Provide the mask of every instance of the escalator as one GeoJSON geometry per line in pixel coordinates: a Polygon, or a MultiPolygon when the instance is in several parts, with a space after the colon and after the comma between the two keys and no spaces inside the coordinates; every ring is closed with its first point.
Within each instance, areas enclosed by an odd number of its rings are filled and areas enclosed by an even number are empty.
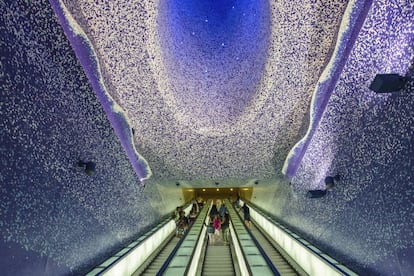
{"type": "Polygon", "coordinates": [[[163,222],[133,243],[94,269],[89,275],[208,275],[301,275],[308,275],[304,269],[312,275],[317,271],[322,272],[326,275],[356,275],[356,274],[305,241],[276,222],[272,222],[271,218],[258,214],[256,208],[250,209],[258,223],[254,221],[250,228],[246,227],[238,210],[226,201],[230,217],[228,244],[224,244],[223,240],[218,240],[213,244],[209,244],[205,225],[208,221],[209,208],[203,207],[193,224],[182,238],[175,237],[175,230],[172,234],[171,221],[166,224],[163,222]],[[302,257],[299,261],[304,267],[299,266],[285,250],[291,250],[293,257],[297,256],[298,248],[302,257]],[[282,248],[274,240],[276,239],[287,248],[282,248]],[[292,251],[292,244],[296,240],[298,244],[292,251]],[[138,266],[132,263],[141,261],[138,269],[134,271],[138,266]],[[307,263],[302,263],[305,254],[307,263]],[[264,232],[261,227],[269,230],[264,232]],[[272,233],[272,238],[268,233],[272,233]],[[290,240],[290,236],[295,239],[290,240]],[[151,254],[148,258],[146,254],[151,254]],[[170,233],[169,237],[165,238],[170,233]]]}
{"type": "Polygon", "coordinates": [[[297,265],[293,264],[293,261],[289,262],[284,256],[287,256],[284,254],[282,254],[280,250],[276,249],[276,245],[260,230],[255,224],[253,220],[251,225],[250,232],[255,238],[266,253],[271,261],[278,271],[282,276],[286,275],[287,276],[306,275],[304,271],[298,272],[299,268],[297,265]],[[294,268],[296,265],[296,269],[294,268]]]}
{"type": "Polygon", "coordinates": [[[136,271],[132,274],[133,276],[146,275],[150,276],[155,275],[156,275],[159,270],[173,251],[174,249],[177,245],[179,241],[179,238],[175,237],[175,233],[173,233],[170,237],[164,244],[160,246],[161,250],[152,255],[152,259],[151,257],[136,271]]]}
{"type": "MultiPolygon", "coordinates": [[[[288,261],[286,256],[280,248],[265,234],[253,223],[250,229],[246,228],[242,218],[233,207],[228,207],[231,215],[231,223],[235,228],[235,233],[242,244],[242,249],[244,252],[247,264],[249,268],[249,274],[253,273],[271,271],[264,261],[257,261],[258,255],[264,255],[267,260],[271,262],[270,266],[274,266],[277,270],[277,274],[290,276],[293,275],[307,275],[292,261],[288,261]],[[248,242],[247,236],[251,236],[252,241],[248,242]],[[261,250],[254,250],[255,247],[261,248],[261,250]],[[264,252],[264,254],[260,254],[259,251],[264,252]]],[[[227,276],[240,275],[240,271],[237,267],[237,261],[233,253],[234,249],[232,243],[232,239],[229,234],[228,240],[231,244],[225,244],[221,239],[212,244],[208,244],[208,237],[205,237],[205,250],[202,259],[202,263],[197,275],[210,276],[217,276],[215,275],[227,276]]],[[[187,250],[188,245],[184,244],[179,245],[180,241],[173,233],[147,261],[136,271],[132,275],[136,276],[141,275],[156,275],[160,273],[160,269],[173,259],[183,257],[179,250],[187,250]]],[[[192,231],[191,227],[188,231],[191,236],[182,238],[185,239],[193,240],[198,240],[197,233],[199,233],[208,210],[204,210],[193,226],[197,225],[192,231]]],[[[182,269],[174,265],[169,264],[166,271],[161,274],[173,275],[173,271],[187,271],[184,267],[189,265],[183,263],[182,269]]],[[[191,246],[190,250],[193,251],[193,246],[191,246]]],[[[226,206],[230,206],[228,201],[226,206]]]]}
{"type": "MultiPolygon", "coordinates": [[[[185,275],[190,274],[191,276],[194,272],[189,271],[195,271],[197,262],[193,259],[197,251],[201,250],[201,243],[199,243],[199,239],[203,239],[205,231],[204,226],[209,209],[207,206],[210,206],[209,201],[206,206],[201,209],[198,216],[194,222],[192,226],[182,238],[181,238],[179,243],[161,267],[159,267],[159,271],[155,275],[185,275]]],[[[195,258],[198,260],[198,257],[195,258]]]]}
{"type": "Polygon", "coordinates": [[[229,276],[236,275],[235,273],[234,264],[231,252],[230,246],[229,244],[225,245],[222,241],[220,241],[213,245],[207,245],[201,275],[208,276],[214,276],[218,275],[225,276],[229,276]]]}
{"type": "Polygon", "coordinates": [[[182,251],[186,251],[189,246],[188,244],[190,241],[192,247],[192,242],[195,241],[199,233],[207,212],[208,208],[204,207],[200,212],[194,222],[189,225],[191,226],[187,229],[187,233],[183,237],[179,238],[175,236],[175,232],[171,234],[169,238],[167,238],[165,242],[159,246],[160,250],[158,250],[151,255],[132,275],[136,276],[141,275],[155,275],[159,274],[163,267],[167,267],[168,263],[178,254],[178,256],[182,255],[182,251]]]}
{"type": "MultiPolygon", "coordinates": [[[[253,220],[250,229],[244,225],[242,226],[239,224],[244,223],[242,216],[240,216],[239,211],[234,207],[233,215],[232,219],[233,219],[235,225],[237,224],[239,229],[239,238],[243,239],[242,235],[247,239],[246,234],[250,235],[255,245],[259,250],[266,261],[269,268],[273,268],[273,274],[286,276],[297,275],[307,275],[298,265],[291,260],[288,261],[287,255],[274,243],[270,237],[266,236],[262,230],[258,228],[253,220]],[[240,230],[245,230],[243,229],[247,230],[247,233],[242,233],[240,230]]],[[[247,259],[249,258],[246,248],[244,248],[247,259]]],[[[250,246],[254,247],[252,244],[250,246]]]]}

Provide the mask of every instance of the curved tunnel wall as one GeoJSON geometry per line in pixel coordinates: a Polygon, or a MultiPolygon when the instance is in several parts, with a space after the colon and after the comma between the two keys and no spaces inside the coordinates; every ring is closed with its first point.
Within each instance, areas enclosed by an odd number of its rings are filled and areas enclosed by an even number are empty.
{"type": "MultiPolygon", "coordinates": [[[[6,6],[1,2],[1,40],[5,55],[1,60],[1,145],[0,234],[0,266],[2,272],[11,275],[51,275],[81,273],[109,255],[118,245],[158,219],[161,215],[153,209],[154,202],[162,202],[162,197],[151,184],[143,195],[138,189],[136,176],[108,121],[48,4],[44,2],[28,3],[9,1],[6,6]],[[81,157],[97,161],[97,174],[91,178],[76,170],[73,163],[81,152],[81,157]]],[[[393,1],[398,8],[389,7],[388,1],[376,1],[352,56],[328,105],[327,111],[304,156],[304,160],[290,186],[286,183],[260,183],[255,189],[253,201],[262,203],[265,208],[316,241],[360,273],[391,274],[398,270],[408,276],[412,270],[413,242],[412,199],[413,185],[412,164],[413,99],[411,95],[378,96],[370,95],[366,89],[372,76],[380,70],[396,70],[403,74],[412,71],[413,13],[406,1],[393,1]],[[342,173],[343,178],[332,195],[319,201],[307,201],[303,194],[310,188],[320,188],[325,172],[342,173]],[[375,41],[385,41],[380,48],[375,41]]]]}
{"type": "Polygon", "coordinates": [[[335,258],[339,259],[361,275],[411,275],[414,270],[414,219],[411,215],[414,211],[413,199],[414,189],[413,139],[414,127],[414,85],[412,80],[400,92],[379,94],[369,90],[369,86],[377,73],[397,73],[403,76],[413,76],[414,38],[414,13],[411,5],[406,1],[393,1],[393,5],[389,5],[389,1],[373,1],[364,23],[335,86],[329,101],[295,175],[290,182],[286,180],[275,181],[254,189],[252,200],[335,258]],[[306,192],[311,189],[324,189],[324,177],[337,174],[341,175],[341,179],[326,197],[318,199],[310,199],[306,197],[306,192]]]}
{"type": "Polygon", "coordinates": [[[2,275],[66,275],[86,273],[89,269],[113,253],[126,242],[160,219],[165,211],[161,196],[154,185],[150,186],[143,192],[140,183],[109,121],[50,6],[47,1],[28,2],[24,1],[10,1],[0,3],[0,45],[1,49],[0,70],[0,163],[0,270],[2,275]],[[96,162],[95,174],[88,176],[77,165],[78,160],[96,162]],[[153,200],[159,205],[153,207],[153,200]]]}
{"type": "MultiPolygon", "coordinates": [[[[259,2],[252,4],[245,2],[230,7],[229,2],[225,5],[196,6],[185,2],[171,2],[145,1],[133,3],[126,1],[104,3],[89,1],[50,1],[68,9],[66,16],[76,23],[71,26],[80,27],[100,64],[107,91],[127,113],[135,130],[135,141],[119,136],[128,154],[135,142],[140,152],[148,161],[157,179],[169,179],[194,180],[191,185],[199,185],[195,179],[232,179],[236,181],[257,178],[269,178],[279,173],[287,152],[297,137],[308,103],[310,92],[323,64],[347,3],[296,3],[288,5],[283,2],[259,2]],[[208,46],[234,31],[241,37],[232,46],[235,51],[226,53],[242,53],[239,63],[209,47],[210,58],[206,60],[206,47],[186,47],[184,42],[191,46],[205,39],[208,46]],[[205,82],[196,67],[205,62],[218,61],[220,57],[225,58],[222,65],[239,64],[238,70],[214,67],[217,77],[208,77],[205,82]],[[187,21],[195,22],[191,27],[206,35],[180,40],[184,33],[191,34],[183,24],[187,21]],[[226,85],[230,92],[209,89],[214,85],[226,85]],[[182,66],[190,75],[180,74],[179,64],[185,62],[192,66],[182,66]],[[200,14],[205,15],[208,11],[213,15],[211,20],[207,19],[200,23],[200,14]],[[256,92],[250,89],[260,78],[261,71],[262,77],[256,92]],[[248,18],[247,30],[254,31],[250,33],[241,30],[245,27],[244,17],[248,18]],[[217,79],[220,74],[224,76],[232,74],[230,78],[217,79]],[[192,50],[195,54],[194,59],[187,57],[192,50]],[[180,58],[173,58],[176,52],[181,54],[180,58]],[[246,65],[249,72],[241,70],[246,65]],[[238,75],[248,76],[240,80],[238,75]],[[265,35],[261,38],[258,29],[265,35]],[[183,42],[183,47],[175,44],[183,42]],[[240,91],[235,88],[245,86],[240,91]],[[246,159],[239,156],[251,156],[246,159]],[[271,23],[266,23],[271,16],[271,23]],[[195,82],[195,87],[188,86],[195,82]]],[[[82,63],[92,83],[96,82],[94,72],[90,73],[90,63],[82,63]]],[[[83,46],[82,42],[73,45],[76,52],[83,46]]],[[[67,30],[69,38],[78,30],[67,30]]],[[[97,89],[96,94],[101,95],[102,89],[97,89]]]]}

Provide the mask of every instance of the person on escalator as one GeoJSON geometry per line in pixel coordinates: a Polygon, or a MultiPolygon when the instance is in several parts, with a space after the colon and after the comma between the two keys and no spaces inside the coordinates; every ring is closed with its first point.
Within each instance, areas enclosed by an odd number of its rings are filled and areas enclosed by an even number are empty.
{"type": "Polygon", "coordinates": [[[175,222],[177,223],[180,218],[180,212],[182,211],[182,207],[181,206],[177,206],[175,211],[174,212],[172,216],[175,222]]]}
{"type": "Polygon", "coordinates": [[[211,222],[212,221],[213,221],[215,217],[216,214],[218,214],[218,212],[216,204],[213,204],[209,214],[211,222]]]}
{"type": "Polygon", "coordinates": [[[185,215],[185,212],[183,211],[180,212],[180,217],[178,221],[177,222],[176,227],[177,225],[176,236],[179,238],[181,238],[187,230],[188,226],[188,219],[185,215]]]}
{"type": "Polygon", "coordinates": [[[237,198],[235,204],[236,208],[240,208],[240,201],[241,199],[239,195],[237,195],[237,198]]]}
{"type": "Polygon", "coordinates": [[[221,206],[220,205],[219,214],[221,218],[225,215],[226,211],[227,213],[228,211],[224,202],[223,202],[221,206]]]}
{"type": "Polygon", "coordinates": [[[216,241],[221,239],[221,222],[218,212],[215,216],[215,217],[213,221],[213,225],[215,230],[214,235],[215,242],[216,241]]]}
{"type": "Polygon", "coordinates": [[[197,217],[197,212],[192,209],[189,215],[188,220],[190,226],[194,223],[197,217]]]}
{"type": "Polygon", "coordinates": [[[250,228],[251,228],[252,223],[251,221],[249,207],[244,203],[242,207],[238,211],[243,210],[244,217],[244,221],[247,227],[250,228]]]}
{"type": "Polygon", "coordinates": [[[224,245],[226,245],[230,242],[228,240],[229,234],[229,227],[230,217],[228,212],[227,210],[221,220],[221,226],[223,239],[224,245]]]}
{"type": "Polygon", "coordinates": [[[193,212],[197,214],[198,212],[199,214],[199,206],[197,201],[195,200],[193,200],[192,207],[191,213],[192,212],[193,212]]]}
{"type": "Polygon", "coordinates": [[[215,230],[214,231],[213,221],[210,220],[209,225],[205,224],[207,228],[207,231],[209,239],[209,245],[213,245],[215,242],[214,238],[214,234],[215,230]]]}

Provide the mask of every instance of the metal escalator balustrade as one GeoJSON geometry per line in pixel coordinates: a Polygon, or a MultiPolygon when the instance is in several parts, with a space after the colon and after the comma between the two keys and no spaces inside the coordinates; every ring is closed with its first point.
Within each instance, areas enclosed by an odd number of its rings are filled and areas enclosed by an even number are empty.
{"type": "Polygon", "coordinates": [[[201,263],[200,261],[202,254],[203,247],[205,246],[205,238],[207,234],[207,229],[206,225],[208,225],[209,221],[209,216],[212,206],[213,202],[209,200],[209,208],[207,211],[206,216],[204,220],[201,232],[192,258],[191,264],[188,270],[188,275],[196,275],[197,273],[200,269],[201,263]]]}
{"type": "MultiPolygon", "coordinates": [[[[328,276],[335,275],[343,275],[356,276],[357,274],[345,266],[321,251],[317,248],[273,219],[258,208],[249,203],[250,213],[252,219],[263,229],[266,234],[272,238],[275,243],[287,253],[292,260],[298,264],[303,271],[310,275],[324,275],[328,276]]],[[[242,200],[240,204],[244,204],[242,200]]]]}
{"type": "Polygon", "coordinates": [[[158,275],[169,275],[173,276],[182,275],[187,275],[190,269],[193,258],[194,252],[196,250],[200,235],[201,235],[204,227],[204,223],[207,215],[210,208],[204,207],[200,212],[200,213],[193,225],[186,235],[181,239],[183,239],[179,247],[168,259],[157,274],[158,275]]]}
{"type": "Polygon", "coordinates": [[[160,269],[171,253],[177,245],[179,241],[180,240],[175,237],[175,233],[173,233],[166,243],[161,245],[160,247],[161,247],[159,251],[153,253],[157,256],[155,256],[149,260],[148,259],[148,263],[144,263],[132,276],[145,275],[151,276],[156,274],[160,269]]]}
{"type": "Polygon", "coordinates": [[[255,238],[262,248],[266,253],[270,260],[277,269],[278,273],[283,276],[307,275],[305,272],[300,269],[298,265],[294,265],[292,260],[290,263],[284,256],[281,251],[277,249],[265,235],[255,224],[256,223],[254,220],[250,229],[250,232],[255,238]],[[296,271],[297,269],[301,272],[296,271]]]}
{"type": "Polygon", "coordinates": [[[248,271],[242,271],[242,275],[250,274],[251,275],[278,275],[275,271],[274,266],[272,269],[273,264],[269,264],[266,258],[266,254],[260,249],[258,247],[253,238],[249,233],[244,223],[241,218],[234,208],[228,208],[230,215],[232,219],[232,224],[234,228],[234,232],[237,236],[240,247],[243,254],[248,271]]]}
{"type": "MultiPolygon", "coordinates": [[[[226,244],[223,241],[223,236],[221,241],[217,241],[213,244],[209,242],[207,235],[204,239],[205,247],[205,251],[202,269],[200,274],[203,276],[218,276],[216,275],[225,276],[231,276],[236,275],[235,263],[232,255],[230,246],[233,246],[231,242],[226,244]]],[[[231,241],[231,236],[229,232],[228,240],[231,241]]],[[[230,216],[229,229],[231,226],[231,218],[230,216]]],[[[210,223],[209,219],[207,219],[207,225],[210,223]]],[[[225,201],[226,205],[230,202],[225,201]]]]}
{"type": "MultiPolygon", "coordinates": [[[[86,275],[90,276],[97,275],[132,275],[158,247],[174,232],[176,227],[173,219],[169,216],[164,219],[155,227],[126,246],[117,253],[98,265],[88,273],[86,275]]],[[[184,209],[187,216],[193,206],[190,204],[184,209]]]]}
{"type": "Polygon", "coordinates": [[[242,249],[241,249],[239,240],[238,239],[232,222],[230,222],[230,236],[231,242],[233,246],[239,269],[240,270],[238,270],[241,276],[250,275],[249,270],[247,266],[245,257],[243,255],[242,249]]]}

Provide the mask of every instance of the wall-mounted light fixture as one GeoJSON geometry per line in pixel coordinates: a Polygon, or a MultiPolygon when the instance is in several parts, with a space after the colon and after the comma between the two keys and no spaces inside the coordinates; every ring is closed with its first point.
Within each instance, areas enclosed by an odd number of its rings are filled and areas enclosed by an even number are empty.
{"type": "Polygon", "coordinates": [[[384,93],[397,92],[402,89],[403,89],[408,80],[408,78],[401,76],[398,74],[377,74],[372,82],[369,87],[369,89],[377,93],[384,93]]]}
{"type": "Polygon", "coordinates": [[[331,189],[335,186],[335,182],[340,181],[341,177],[338,173],[337,175],[333,176],[327,176],[324,181],[325,183],[326,189],[331,189]]]}
{"type": "Polygon", "coordinates": [[[95,169],[96,165],[94,162],[89,161],[89,162],[80,161],[79,160],[77,164],[79,168],[80,167],[84,168],[84,172],[88,175],[90,176],[94,174],[95,173],[95,169]]]}

